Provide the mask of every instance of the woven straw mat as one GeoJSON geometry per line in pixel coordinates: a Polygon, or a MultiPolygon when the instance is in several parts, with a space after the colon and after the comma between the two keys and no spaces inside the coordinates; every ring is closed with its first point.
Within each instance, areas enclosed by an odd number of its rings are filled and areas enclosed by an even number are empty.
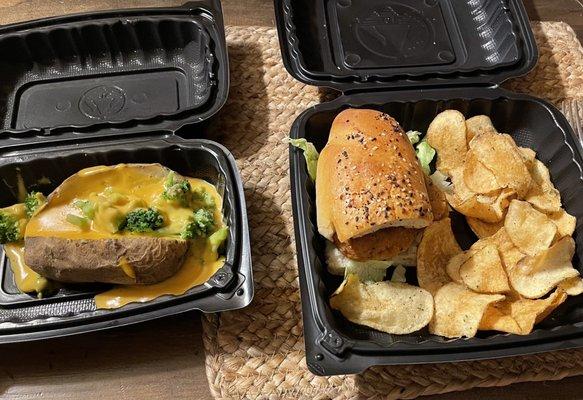
{"type": "MultiPolygon", "coordinates": [[[[583,350],[559,352],[489,361],[389,367],[374,367],[359,375],[324,377],[315,376],[308,371],[305,362],[298,275],[295,252],[289,181],[288,146],[284,141],[295,118],[303,111],[331,95],[321,95],[317,88],[300,83],[292,78],[283,67],[275,29],[255,27],[227,27],[227,37],[231,67],[231,88],[228,102],[210,127],[211,137],[226,145],[234,154],[243,178],[250,225],[255,286],[254,302],[243,310],[203,316],[206,368],[212,394],[218,399],[263,398],[275,399],[288,398],[298,399],[413,398],[417,396],[463,390],[479,386],[501,386],[517,382],[558,379],[583,373],[583,350]]],[[[577,97],[583,93],[583,49],[571,28],[563,22],[532,23],[540,53],[539,65],[529,74],[506,84],[509,89],[535,94],[565,108],[566,116],[581,116],[577,97]]]]}

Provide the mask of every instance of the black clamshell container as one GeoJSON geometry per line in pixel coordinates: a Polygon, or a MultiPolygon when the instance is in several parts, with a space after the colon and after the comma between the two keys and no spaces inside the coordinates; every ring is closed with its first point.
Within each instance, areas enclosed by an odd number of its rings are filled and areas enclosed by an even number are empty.
{"type": "MultiPolygon", "coordinates": [[[[549,169],[553,181],[560,192],[565,210],[579,218],[574,236],[577,247],[573,265],[583,273],[583,150],[566,119],[555,107],[537,98],[501,89],[498,85],[508,78],[525,74],[535,65],[537,57],[536,47],[521,0],[476,0],[468,1],[436,0],[415,1],[401,0],[376,0],[364,2],[353,0],[275,0],[276,16],[284,63],[290,74],[305,83],[337,89],[343,94],[334,100],[308,109],[295,120],[290,133],[291,138],[305,138],[321,150],[326,143],[333,118],[346,108],[371,108],[390,114],[407,130],[425,131],[434,117],[444,109],[457,109],[467,117],[480,114],[489,115],[498,131],[510,133],[519,145],[532,148],[549,169]]],[[[583,346],[583,296],[571,297],[529,335],[522,336],[492,332],[479,332],[476,337],[467,339],[447,339],[431,334],[426,330],[406,335],[391,335],[348,322],[340,313],[332,310],[327,301],[342,279],[327,272],[325,257],[325,240],[317,231],[314,184],[309,178],[302,152],[290,147],[291,185],[302,303],[307,365],[314,374],[323,375],[358,373],[371,366],[444,362],[496,358],[583,346]]],[[[477,239],[459,214],[453,213],[453,229],[462,247],[466,248],[477,239]]],[[[406,273],[408,282],[416,282],[415,272],[413,268],[406,273]]]]}
{"type": "Polygon", "coordinates": [[[49,193],[69,176],[86,167],[124,163],[160,163],[182,174],[203,179],[215,185],[223,197],[223,214],[230,229],[225,251],[226,264],[206,282],[179,296],[164,296],[145,303],[132,303],[117,309],[96,309],[93,295],[110,287],[106,285],[66,285],[51,295],[42,299],[18,292],[8,260],[0,250],[0,343],[24,341],[74,334],[134,323],[190,310],[213,312],[237,309],[249,304],[253,296],[253,286],[248,225],[242,183],[234,158],[227,149],[217,143],[203,139],[202,125],[219,110],[226,101],[229,87],[228,60],[221,9],[218,0],[206,0],[172,8],[135,9],[65,16],[0,27],[0,49],[4,55],[0,63],[0,208],[18,202],[19,179],[23,181],[27,189],[49,193]]]}

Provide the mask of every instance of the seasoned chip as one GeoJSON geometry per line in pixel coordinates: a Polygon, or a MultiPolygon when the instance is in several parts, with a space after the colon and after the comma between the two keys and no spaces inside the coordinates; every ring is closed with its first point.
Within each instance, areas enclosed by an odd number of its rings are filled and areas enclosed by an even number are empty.
{"type": "Polygon", "coordinates": [[[525,162],[526,166],[530,169],[536,157],[536,153],[533,149],[523,147],[519,147],[519,150],[522,157],[525,162]]]}
{"type": "Polygon", "coordinates": [[[429,329],[431,333],[451,338],[462,337],[473,337],[476,333],[481,320],[486,309],[492,303],[503,300],[506,296],[495,294],[482,294],[476,293],[455,282],[451,282],[438,290],[434,297],[435,309],[435,314],[429,325],[429,329]]]}
{"type": "Polygon", "coordinates": [[[429,198],[430,203],[432,208],[433,216],[435,221],[441,220],[449,215],[449,210],[445,195],[433,182],[426,174],[425,176],[425,180],[429,198]]]}
{"type": "Polygon", "coordinates": [[[471,143],[471,149],[475,154],[478,160],[491,171],[500,187],[505,187],[513,189],[521,199],[527,194],[532,184],[530,173],[519,150],[514,141],[509,135],[505,134],[484,133],[474,138],[471,143]]]}
{"type": "Polygon", "coordinates": [[[527,202],[517,200],[513,200],[510,204],[504,225],[512,241],[520,250],[529,255],[533,256],[549,247],[557,231],[556,225],[544,214],[536,210],[527,202]]]}
{"type": "Polygon", "coordinates": [[[583,279],[578,276],[577,277],[569,278],[561,282],[557,287],[564,291],[571,296],[576,296],[583,293],[583,279]]]}
{"type": "Polygon", "coordinates": [[[463,284],[463,282],[460,273],[461,266],[468,260],[471,255],[468,251],[457,254],[451,258],[447,264],[446,269],[447,274],[454,282],[458,283],[463,284]]]}
{"type": "Polygon", "coordinates": [[[496,246],[490,244],[478,249],[470,249],[468,258],[460,267],[459,273],[462,281],[469,288],[480,293],[502,293],[510,291],[508,279],[496,246]]]}
{"type": "Polygon", "coordinates": [[[535,159],[531,165],[530,172],[533,182],[532,186],[526,195],[525,199],[540,211],[547,213],[557,212],[560,211],[561,203],[560,194],[551,181],[549,172],[546,166],[540,161],[535,159]]]}
{"type": "Polygon", "coordinates": [[[451,222],[448,217],[432,224],[426,228],[418,248],[417,257],[417,278],[420,287],[427,290],[433,295],[442,286],[450,281],[446,268],[448,261],[454,256],[462,252],[454,236],[451,226],[451,222]]]}
{"type": "Polygon", "coordinates": [[[490,169],[486,167],[483,163],[479,161],[474,149],[470,149],[467,153],[463,171],[463,176],[464,182],[469,189],[477,193],[488,193],[502,188],[502,186],[497,182],[496,177],[490,169]]]}
{"type": "Polygon", "coordinates": [[[464,202],[458,198],[454,188],[454,194],[445,194],[450,205],[456,210],[465,216],[477,218],[486,222],[493,223],[499,222],[503,219],[510,200],[515,194],[512,189],[504,189],[494,195],[479,195],[475,194],[464,202]]]}
{"type": "Polygon", "coordinates": [[[488,116],[484,115],[477,115],[466,120],[466,138],[468,143],[476,136],[482,133],[498,133],[493,125],[491,120],[488,116]]]}
{"type": "Polygon", "coordinates": [[[515,291],[524,297],[533,299],[542,297],[564,280],[579,276],[579,272],[572,266],[571,260],[575,251],[575,243],[571,237],[564,237],[548,249],[533,257],[529,256],[523,258],[515,264],[505,264],[507,273],[511,284],[515,291]]]}
{"type": "Polygon", "coordinates": [[[529,334],[532,330],[535,324],[541,321],[545,318],[555,309],[566,300],[567,296],[563,290],[557,290],[545,299],[534,300],[530,299],[522,299],[516,296],[509,298],[497,303],[491,304],[486,311],[479,326],[479,330],[494,330],[523,335],[529,334]]]}
{"type": "Polygon", "coordinates": [[[371,327],[381,331],[393,334],[405,334],[415,332],[427,325],[433,316],[433,300],[430,293],[418,287],[406,284],[387,281],[361,283],[356,275],[349,275],[330,299],[330,304],[332,308],[340,311],[351,322],[371,327]]]}
{"type": "Polygon", "coordinates": [[[465,117],[459,111],[453,110],[446,110],[435,117],[428,128],[426,137],[428,142],[437,152],[437,169],[447,174],[456,167],[462,165],[467,150],[465,117]]]}
{"type": "Polygon", "coordinates": [[[573,216],[567,213],[564,209],[560,209],[558,212],[547,214],[550,219],[557,227],[557,232],[560,237],[567,236],[572,236],[575,230],[576,224],[576,218],[573,216]]]}
{"type": "Polygon", "coordinates": [[[491,236],[497,232],[500,228],[504,226],[504,221],[502,220],[498,222],[493,223],[489,223],[476,218],[470,217],[466,217],[466,220],[469,226],[479,239],[491,236]]]}

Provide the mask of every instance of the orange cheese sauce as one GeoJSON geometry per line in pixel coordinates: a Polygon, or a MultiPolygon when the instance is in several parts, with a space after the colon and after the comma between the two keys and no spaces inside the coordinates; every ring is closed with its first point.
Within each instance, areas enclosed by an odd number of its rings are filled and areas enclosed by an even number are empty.
{"type": "MultiPolygon", "coordinates": [[[[162,195],[168,171],[161,170],[159,166],[144,165],[140,168],[125,164],[121,164],[114,166],[98,166],[83,170],[67,179],[50,197],[49,203],[32,217],[26,226],[25,237],[57,237],[73,239],[102,239],[137,235],[132,233],[112,231],[117,215],[123,215],[137,207],[154,207],[164,216],[165,225],[151,235],[178,238],[188,221],[192,210],[165,200],[162,195]],[[72,214],[82,217],[82,212],[74,203],[79,200],[88,200],[96,204],[97,211],[87,227],[82,228],[67,221],[67,215],[72,214]]],[[[181,295],[191,288],[204,283],[224,264],[224,259],[219,257],[206,238],[199,238],[190,241],[190,247],[182,267],[176,274],[165,281],[151,285],[121,285],[95,296],[95,301],[98,308],[117,308],[132,302],[145,302],[164,295],[181,295]]],[[[201,179],[187,178],[193,190],[203,189],[215,199],[215,221],[222,221],[222,199],[213,185],[201,179]]],[[[129,277],[135,277],[133,269],[124,259],[119,259],[119,265],[129,277]]],[[[21,274],[25,281],[34,279],[21,274]]],[[[21,248],[19,259],[23,260],[21,248]]],[[[39,275],[27,267],[33,274],[39,275]]]]}
{"type": "MultiPolygon", "coordinates": [[[[111,226],[114,219],[113,213],[118,213],[120,217],[136,207],[155,207],[169,223],[155,233],[159,236],[177,236],[183,229],[192,210],[172,204],[162,198],[163,187],[168,173],[153,165],[145,165],[141,169],[124,164],[119,164],[115,166],[99,166],[85,169],[67,179],[61,187],[51,195],[49,204],[38,212],[27,224],[25,236],[59,237],[73,239],[99,239],[133,235],[126,232],[112,232],[111,226]],[[99,205],[106,205],[101,213],[99,209],[87,230],[66,221],[67,214],[82,216],[80,210],[72,204],[77,200],[89,200],[99,205]]],[[[222,200],[215,187],[204,180],[193,178],[187,178],[193,190],[204,189],[216,199],[215,220],[221,221],[222,200]]]]}
{"type": "Polygon", "coordinates": [[[186,258],[181,268],[175,275],[164,281],[156,284],[148,285],[126,285],[120,286],[99,294],[95,295],[95,301],[97,308],[111,309],[120,307],[132,302],[144,302],[152,300],[163,295],[181,295],[191,288],[204,283],[219,269],[224,265],[224,258],[217,258],[216,252],[213,252],[210,245],[205,241],[197,240],[192,243],[186,258]]]}
{"type": "Polygon", "coordinates": [[[27,266],[24,260],[24,246],[22,242],[14,243],[5,244],[4,247],[5,252],[10,262],[10,265],[14,276],[15,284],[21,292],[26,293],[35,292],[40,293],[49,286],[49,281],[37,273],[27,266]]]}

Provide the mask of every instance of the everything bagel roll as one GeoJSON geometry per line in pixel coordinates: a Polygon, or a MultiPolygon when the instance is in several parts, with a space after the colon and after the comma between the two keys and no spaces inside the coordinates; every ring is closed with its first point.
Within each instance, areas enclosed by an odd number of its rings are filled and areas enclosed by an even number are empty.
{"type": "Polygon", "coordinates": [[[404,231],[408,229],[418,230],[427,226],[434,221],[423,172],[418,162],[412,145],[407,136],[395,119],[379,111],[362,109],[347,109],[339,114],[333,122],[328,141],[319,157],[316,184],[318,231],[329,240],[337,243],[340,250],[350,258],[359,259],[372,257],[386,259],[402,252],[413,243],[416,236],[404,231]],[[399,241],[398,245],[379,245],[379,237],[387,238],[392,237],[399,241]],[[391,235],[379,230],[398,229],[402,234],[391,235]],[[367,248],[366,235],[371,235],[369,243],[376,249],[367,248]]]}

